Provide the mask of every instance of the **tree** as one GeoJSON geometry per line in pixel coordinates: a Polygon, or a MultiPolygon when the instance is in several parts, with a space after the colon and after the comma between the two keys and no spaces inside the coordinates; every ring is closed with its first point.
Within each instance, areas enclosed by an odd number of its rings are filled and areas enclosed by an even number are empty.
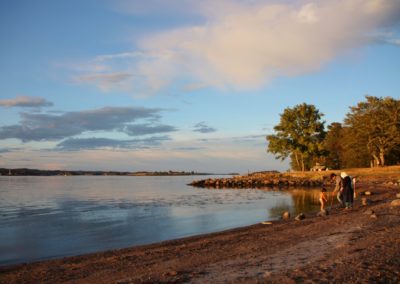
{"type": "Polygon", "coordinates": [[[366,100],[357,104],[357,106],[351,108],[345,119],[345,124],[350,130],[354,138],[351,146],[356,143],[359,144],[361,143],[365,145],[370,156],[371,162],[371,166],[386,166],[386,158],[390,157],[391,162],[393,160],[392,153],[397,153],[400,146],[400,101],[389,97],[381,98],[370,96],[365,96],[366,100]]]}
{"type": "Polygon", "coordinates": [[[325,135],[324,126],[324,122],[320,120],[323,114],[318,111],[315,106],[304,103],[291,108],[286,108],[282,114],[281,113],[280,123],[274,127],[276,134],[267,136],[268,146],[267,151],[276,155],[276,158],[283,160],[290,156],[292,163],[292,168],[304,171],[310,168],[314,159],[322,155],[323,151],[323,140],[325,135]]]}
{"type": "Polygon", "coordinates": [[[342,168],[343,142],[343,131],[342,124],[337,122],[332,122],[328,127],[328,131],[325,138],[324,143],[324,147],[327,153],[325,160],[325,165],[329,168],[334,169],[338,169],[342,168]]]}
{"type": "Polygon", "coordinates": [[[365,141],[358,139],[354,133],[353,129],[349,127],[342,127],[341,135],[340,139],[341,149],[341,155],[340,153],[341,160],[341,168],[347,168],[368,167],[370,164],[370,157],[365,141]]]}

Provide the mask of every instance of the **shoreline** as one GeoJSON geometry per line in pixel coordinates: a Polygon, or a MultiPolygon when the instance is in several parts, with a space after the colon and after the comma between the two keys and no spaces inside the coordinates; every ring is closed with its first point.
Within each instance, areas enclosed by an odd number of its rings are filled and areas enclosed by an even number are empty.
{"type": "Polygon", "coordinates": [[[317,217],[315,212],[306,214],[306,219],[299,221],[293,219],[272,221],[272,225],[255,224],[250,226],[147,245],[51,260],[0,267],[0,283],[20,282],[25,283],[85,282],[118,283],[169,282],[282,282],[297,282],[309,279],[319,282],[351,282],[363,280],[367,282],[396,282],[400,280],[398,268],[400,264],[400,241],[398,237],[400,230],[400,206],[391,207],[390,203],[399,191],[398,186],[369,182],[360,184],[361,189],[373,192],[370,205],[362,206],[360,196],[356,201],[355,209],[349,211],[333,208],[330,215],[323,217],[317,217]]]}

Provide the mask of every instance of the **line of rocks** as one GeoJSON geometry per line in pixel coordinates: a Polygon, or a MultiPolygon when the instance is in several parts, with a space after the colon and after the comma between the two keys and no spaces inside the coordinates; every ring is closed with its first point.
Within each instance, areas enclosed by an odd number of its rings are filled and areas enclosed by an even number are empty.
{"type": "Polygon", "coordinates": [[[271,188],[276,187],[321,187],[324,183],[324,178],[312,180],[307,178],[297,177],[287,177],[282,176],[257,178],[250,176],[238,176],[240,177],[224,178],[212,178],[200,180],[196,180],[188,184],[195,187],[216,188],[263,188],[267,187],[271,188]]]}

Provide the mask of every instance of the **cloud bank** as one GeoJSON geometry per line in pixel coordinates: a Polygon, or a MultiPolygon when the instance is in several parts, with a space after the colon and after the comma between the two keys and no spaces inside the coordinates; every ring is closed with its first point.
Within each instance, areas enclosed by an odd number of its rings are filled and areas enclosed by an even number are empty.
{"type": "Polygon", "coordinates": [[[194,132],[206,133],[210,133],[218,131],[214,128],[209,126],[204,122],[198,122],[194,127],[194,132]]]}
{"type": "MultiPolygon", "coordinates": [[[[140,136],[150,134],[165,133],[175,131],[174,127],[159,123],[163,109],[138,107],[106,107],[98,109],[75,112],[69,112],[58,114],[20,113],[21,119],[20,124],[11,125],[0,127],[0,139],[14,138],[19,139],[24,142],[35,141],[55,141],[75,136],[89,132],[120,132],[130,136],[140,136]],[[147,123],[132,124],[143,120],[147,123]]],[[[62,147],[71,146],[77,147],[77,141],[82,141],[87,144],[87,141],[79,140],[72,140],[59,145],[62,147]]],[[[91,140],[94,142],[106,144],[107,140],[91,140]]]]}
{"type": "Polygon", "coordinates": [[[170,86],[173,82],[178,81],[184,84],[196,84],[224,89],[228,88],[243,89],[260,87],[277,77],[295,76],[315,71],[347,51],[370,43],[379,42],[382,32],[387,32],[400,22],[400,0],[358,0],[260,1],[252,1],[222,1],[217,3],[208,1],[190,1],[192,9],[197,11],[204,17],[204,23],[196,26],[177,28],[143,38],[137,42],[138,50],[119,54],[99,56],[103,69],[114,72],[115,76],[109,78],[101,73],[83,77],[82,82],[93,83],[104,90],[104,78],[108,89],[120,87],[120,80],[130,84],[131,89],[139,93],[152,94],[170,86]],[[130,77],[126,74],[136,74],[130,77]]]}
{"type": "Polygon", "coordinates": [[[6,99],[0,100],[0,106],[7,107],[22,107],[29,108],[46,107],[53,106],[53,103],[48,101],[43,98],[39,97],[19,96],[18,96],[14,99],[6,99]]]}
{"type": "Polygon", "coordinates": [[[132,149],[147,148],[150,146],[156,146],[162,144],[160,143],[171,139],[167,136],[154,136],[156,137],[151,137],[140,139],[123,140],[104,138],[98,138],[94,137],[90,138],[70,138],[63,141],[57,145],[56,149],[63,151],[77,151],[81,150],[102,149],[107,148],[128,149],[132,149]]]}

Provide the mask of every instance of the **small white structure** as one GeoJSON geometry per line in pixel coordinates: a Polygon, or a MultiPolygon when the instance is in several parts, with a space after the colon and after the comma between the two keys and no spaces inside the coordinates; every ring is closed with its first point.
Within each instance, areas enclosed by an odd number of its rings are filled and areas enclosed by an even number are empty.
{"type": "Polygon", "coordinates": [[[319,163],[315,163],[317,164],[310,169],[312,171],[324,171],[328,170],[326,166],[322,165],[319,164],[319,163]]]}

